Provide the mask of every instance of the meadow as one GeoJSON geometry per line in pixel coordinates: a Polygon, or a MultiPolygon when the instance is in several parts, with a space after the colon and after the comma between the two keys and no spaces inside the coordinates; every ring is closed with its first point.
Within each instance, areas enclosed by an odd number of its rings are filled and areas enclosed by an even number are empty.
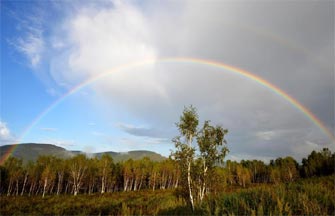
{"type": "Polygon", "coordinates": [[[177,190],[150,190],[119,192],[89,195],[87,194],[80,194],[76,196],[68,195],[48,195],[43,198],[42,196],[1,196],[0,209],[0,215],[304,215],[335,215],[335,191],[334,187],[335,175],[330,176],[317,177],[302,179],[290,183],[270,184],[252,184],[245,188],[237,186],[233,188],[228,187],[214,196],[207,197],[201,204],[197,205],[193,213],[189,205],[179,196],[177,190]]]}

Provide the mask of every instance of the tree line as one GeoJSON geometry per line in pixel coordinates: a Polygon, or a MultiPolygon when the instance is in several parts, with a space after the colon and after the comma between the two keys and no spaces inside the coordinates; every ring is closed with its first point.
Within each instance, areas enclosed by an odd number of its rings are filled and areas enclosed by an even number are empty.
{"type": "Polygon", "coordinates": [[[23,164],[21,159],[10,156],[0,168],[1,175],[0,182],[0,193],[3,195],[42,195],[43,197],[47,194],[71,194],[76,195],[80,193],[88,194],[121,191],[135,191],[145,189],[157,190],[158,189],[168,189],[177,187],[180,174],[180,170],[176,168],[175,162],[169,159],[159,162],[154,162],[148,158],[144,158],[140,160],[134,160],[130,159],[123,162],[114,163],[111,155],[105,154],[100,158],[89,158],[82,154],[67,159],[63,159],[52,156],[41,156],[34,162],[30,162],[23,164]]]}
{"type": "MultiPolygon", "coordinates": [[[[177,188],[182,186],[182,170],[178,162],[170,158],[160,162],[154,162],[148,158],[144,158],[140,160],[130,160],[115,163],[109,155],[105,154],[100,158],[89,158],[84,155],[78,155],[68,159],[57,158],[53,156],[41,156],[34,162],[30,162],[23,164],[22,160],[14,157],[9,157],[4,164],[0,166],[0,195],[40,195],[44,196],[48,194],[60,195],[61,194],[71,194],[76,195],[80,193],[88,194],[121,191],[127,191],[167,189],[177,188]]],[[[207,182],[211,187],[215,194],[231,186],[237,186],[246,187],[252,184],[267,183],[278,184],[284,182],[291,182],[303,178],[307,178],[315,176],[322,176],[334,174],[334,168],[335,154],[326,148],[318,152],[314,151],[307,157],[303,159],[300,166],[293,157],[278,158],[269,162],[269,164],[259,160],[226,161],[223,166],[216,166],[208,173],[210,181],[207,182]]],[[[195,170],[191,174],[195,178],[202,178],[195,170]]],[[[197,168],[204,168],[200,166],[197,168]]]]}

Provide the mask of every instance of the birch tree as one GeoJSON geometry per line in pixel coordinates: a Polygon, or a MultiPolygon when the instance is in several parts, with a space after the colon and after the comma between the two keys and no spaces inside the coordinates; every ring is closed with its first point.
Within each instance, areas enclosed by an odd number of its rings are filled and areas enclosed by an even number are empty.
{"type": "Polygon", "coordinates": [[[179,164],[181,171],[181,186],[183,190],[183,194],[187,194],[189,202],[193,211],[196,200],[202,202],[207,189],[209,192],[208,178],[208,174],[213,171],[215,165],[222,162],[228,151],[226,144],[225,135],[229,132],[220,126],[211,126],[209,121],[205,121],[201,130],[199,132],[197,129],[199,122],[198,114],[193,106],[185,107],[179,121],[176,125],[181,135],[176,137],[172,140],[175,144],[176,150],[172,155],[179,164]],[[194,147],[193,142],[195,138],[198,145],[194,147]]]}
{"type": "Polygon", "coordinates": [[[113,160],[111,156],[107,154],[103,154],[101,158],[98,163],[99,163],[98,166],[101,183],[101,194],[105,193],[109,176],[111,175],[112,171],[113,160]]]}
{"type": "Polygon", "coordinates": [[[191,174],[191,167],[194,160],[195,154],[195,149],[192,144],[194,139],[197,134],[197,127],[199,122],[198,117],[196,110],[193,106],[185,107],[182,115],[179,121],[176,125],[178,128],[181,135],[173,139],[173,141],[175,144],[176,150],[173,155],[180,164],[182,171],[182,178],[185,180],[186,179],[187,184],[182,184],[183,189],[186,189],[188,192],[189,201],[192,209],[194,212],[194,205],[193,190],[191,174]]]}
{"type": "Polygon", "coordinates": [[[67,169],[65,161],[63,159],[57,158],[55,161],[55,167],[54,167],[56,171],[57,179],[57,190],[56,194],[59,195],[61,193],[64,179],[64,176],[67,169]]]}
{"type": "Polygon", "coordinates": [[[44,197],[54,180],[55,178],[55,176],[54,167],[56,163],[55,162],[56,158],[52,156],[40,156],[37,160],[37,164],[39,165],[41,170],[42,170],[41,175],[41,182],[43,190],[42,195],[42,197],[44,197]]]}
{"type": "Polygon", "coordinates": [[[84,176],[86,175],[87,165],[87,159],[85,155],[82,155],[80,154],[68,160],[70,176],[72,181],[73,187],[73,194],[76,196],[78,194],[83,182],[84,176]]]}
{"type": "Polygon", "coordinates": [[[197,142],[199,147],[201,169],[199,186],[199,198],[202,203],[206,191],[208,179],[207,178],[208,173],[212,172],[215,164],[218,163],[222,163],[228,151],[228,149],[226,145],[227,143],[224,137],[228,132],[228,130],[224,129],[220,126],[211,126],[209,121],[205,121],[204,126],[198,134],[197,138],[197,142]]]}
{"type": "Polygon", "coordinates": [[[7,191],[7,196],[11,195],[12,192],[14,188],[14,184],[16,185],[15,194],[18,195],[19,191],[19,181],[22,174],[22,160],[14,157],[10,157],[5,161],[4,166],[5,168],[8,172],[9,179],[7,191]]]}

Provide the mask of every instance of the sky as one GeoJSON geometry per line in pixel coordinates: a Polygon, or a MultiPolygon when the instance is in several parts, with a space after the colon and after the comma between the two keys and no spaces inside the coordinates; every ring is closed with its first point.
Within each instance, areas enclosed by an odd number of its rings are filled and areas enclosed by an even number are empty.
{"type": "Polygon", "coordinates": [[[215,62],[242,69],[273,84],[296,100],[316,116],[329,131],[334,135],[334,99],[335,95],[334,64],[334,1],[134,1],[1,1],[1,77],[0,145],[31,142],[55,144],[70,150],[81,150],[87,152],[149,150],[168,156],[174,147],[171,139],[179,134],[175,125],[185,106],[194,105],[197,109],[201,125],[206,119],[229,130],[226,138],[230,152],[226,158],[231,160],[256,159],[267,161],[279,157],[292,156],[298,160],[308,155],[311,151],[326,148],[335,151],[335,143],[327,133],[287,100],[270,89],[234,71],[193,62],[163,61],[167,58],[189,58],[215,62]]]}

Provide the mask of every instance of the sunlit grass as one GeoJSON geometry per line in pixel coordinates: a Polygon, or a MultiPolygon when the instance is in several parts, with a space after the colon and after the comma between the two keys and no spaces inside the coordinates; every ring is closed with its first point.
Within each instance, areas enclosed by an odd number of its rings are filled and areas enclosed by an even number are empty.
{"type": "Polygon", "coordinates": [[[1,215],[107,215],[188,215],[192,214],[201,215],[306,215],[335,215],[335,191],[334,187],[335,175],[332,176],[304,179],[295,182],[277,185],[267,184],[263,184],[247,188],[236,188],[232,191],[219,193],[216,197],[209,197],[201,204],[198,205],[193,213],[191,209],[181,198],[177,198],[173,190],[160,190],[154,191],[148,190],[125,192],[121,192],[89,195],[85,194],[81,194],[77,196],[67,195],[50,195],[43,198],[40,196],[17,196],[1,196],[1,215]]]}

